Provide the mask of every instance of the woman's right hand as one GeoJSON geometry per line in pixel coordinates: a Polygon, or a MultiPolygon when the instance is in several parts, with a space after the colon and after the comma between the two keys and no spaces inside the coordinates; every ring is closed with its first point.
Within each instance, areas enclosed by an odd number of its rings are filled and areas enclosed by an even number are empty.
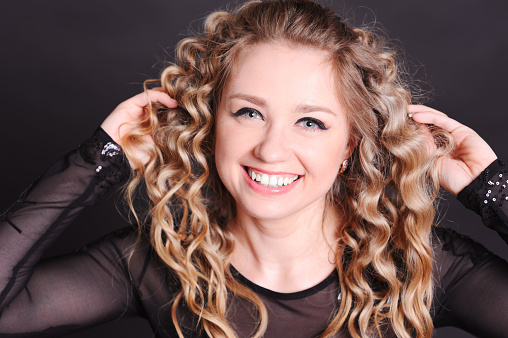
{"type": "MultiPolygon", "coordinates": [[[[160,88],[155,88],[134,96],[118,105],[104,121],[101,126],[115,142],[122,147],[121,141],[122,137],[132,130],[135,126],[129,122],[140,121],[146,117],[147,112],[145,108],[148,106],[149,102],[154,103],[160,103],[170,108],[175,108],[178,106],[177,102],[173,99],[160,88]]],[[[138,148],[135,152],[138,159],[145,163],[149,160],[149,156],[138,148]]],[[[146,138],[151,140],[150,136],[147,135],[146,138]]],[[[131,166],[134,164],[130,161],[131,166]]]]}

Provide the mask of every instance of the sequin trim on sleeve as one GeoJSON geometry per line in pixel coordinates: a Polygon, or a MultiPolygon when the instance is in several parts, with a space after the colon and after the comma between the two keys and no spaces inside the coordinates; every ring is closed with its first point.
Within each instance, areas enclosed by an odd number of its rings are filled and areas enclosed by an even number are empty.
{"type": "Polygon", "coordinates": [[[102,181],[108,177],[112,176],[115,181],[123,181],[130,175],[130,168],[126,159],[120,146],[114,142],[111,138],[102,128],[98,128],[92,137],[82,143],[79,147],[79,152],[84,161],[95,166],[96,176],[99,181],[102,181]],[[104,162],[99,164],[98,162],[104,162]]]}
{"type": "Polygon", "coordinates": [[[492,163],[472,182],[457,195],[457,199],[467,208],[472,210],[481,215],[484,208],[493,206],[502,207],[503,203],[508,200],[508,189],[506,189],[508,185],[508,172],[505,167],[503,162],[497,160],[492,163]]]}
{"type": "Polygon", "coordinates": [[[484,225],[496,231],[503,239],[508,244],[508,171],[503,162],[496,160],[490,165],[472,182],[457,195],[457,199],[468,208],[474,211],[481,216],[484,225]]]}

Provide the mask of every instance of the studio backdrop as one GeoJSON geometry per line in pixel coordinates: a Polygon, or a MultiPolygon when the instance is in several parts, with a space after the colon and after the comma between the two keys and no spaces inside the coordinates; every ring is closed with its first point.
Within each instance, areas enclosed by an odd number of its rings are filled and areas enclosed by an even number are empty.
{"type": "MultiPolygon", "coordinates": [[[[55,160],[77,146],[88,137],[117,104],[142,90],[143,80],[157,78],[162,68],[174,59],[174,48],[177,41],[202,27],[202,19],[212,10],[230,7],[238,3],[221,0],[69,0],[0,0],[0,163],[1,183],[0,208],[4,209],[15,200],[21,191],[55,160]]],[[[355,26],[367,25],[387,34],[397,47],[399,55],[406,60],[408,74],[412,75],[425,97],[424,102],[473,128],[493,147],[499,158],[508,160],[506,141],[508,124],[507,91],[508,19],[508,3],[500,0],[434,0],[418,1],[396,0],[324,0],[320,3],[333,7],[355,26]]],[[[46,255],[50,256],[69,252],[116,229],[127,226],[127,222],[116,211],[115,196],[106,201],[85,211],[61,237],[46,255]]],[[[508,249],[497,235],[483,226],[479,217],[462,207],[453,197],[444,193],[437,221],[474,238],[502,257],[508,258],[508,249]]],[[[140,319],[124,318],[68,337],[151,337],[151,332],[147,323],[140,319]]],[[[454,329],[444,328],[437,331],[436,337],[470,337],[467,333],[454,329]]]]}

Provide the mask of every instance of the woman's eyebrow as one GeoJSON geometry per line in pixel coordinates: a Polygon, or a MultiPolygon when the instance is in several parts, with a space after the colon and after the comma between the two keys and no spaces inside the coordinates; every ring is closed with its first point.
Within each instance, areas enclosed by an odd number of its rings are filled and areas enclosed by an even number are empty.
{"type": "Polygon", "coordinates": [[[239,99],[247,101],[262,107],[266,107],[267,105],[265,100],[259,97],[258,97],[251,95],[244,94],[238,93],[239,94],[234,94],[228,97],[228,99],[239,99]]]}
{"type": "MultiPolygon", "coordinates": [[[[323,112],[331,114],[336,116],[338,114],[331,109],[323,106],[314,105],[310,104],[299,104],[294,111],[297,113],[304,114],[314,112],[323,112]]],[[[234,94],[229,96],[228,99],[239,99],[250,102],[257,105],[266,108],[267,104],[265,100],[259,97],[251,95],[238,93],[240,94],[234,94]]]]}
{"type": "Polygon", "coordinates": [[[331,114],[335,116],[338,114],[331,109],[323,106],[322,106],[307,104],[299,104],[296,109],[296,112],[304,114],[314,112],[323,112],[331,114]]]}

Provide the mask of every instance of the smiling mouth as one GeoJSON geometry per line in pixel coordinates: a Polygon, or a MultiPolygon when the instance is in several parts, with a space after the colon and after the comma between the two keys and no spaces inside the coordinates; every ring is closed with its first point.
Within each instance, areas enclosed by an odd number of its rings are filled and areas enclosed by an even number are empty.
{"type": "Polygon", "coordinates": [[[266,173],[259,172],[251,168],[245,167],[249,177],[254,181],[263,186],[270,187],[279,187],[286,186],[291,184],[301,177],[298,175],[270,175],[266,173]]]}

